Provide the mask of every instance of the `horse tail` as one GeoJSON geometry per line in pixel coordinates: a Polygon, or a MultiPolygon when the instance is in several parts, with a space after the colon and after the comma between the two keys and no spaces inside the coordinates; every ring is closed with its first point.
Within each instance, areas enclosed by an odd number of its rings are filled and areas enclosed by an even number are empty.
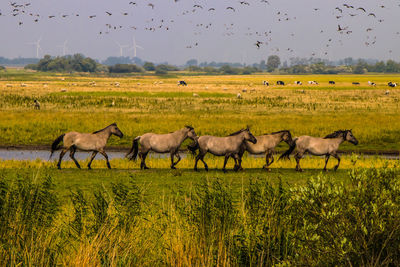
{"type": "Polygon", "coordinates": [[[139,143],[138,143],[141,137],[142,136],[137,136],[139,137],[134,138],[131,149],[130,150],[126,155],[126,156],[129,160],[133,160],[136,161],[138,153],[139,147],[139,143]],[[131,156],[129,155],[132,154],[131,156]]]}
{"type": "Polygon", "coordinates": [[[57,145],[62,141],[63,141],[63,139],[65,135],[66,134],[63,134],[61,135],[55,139],[56,140],[52,143],[51,148],[51,153],[49,158],[50,160],[52,156],[54,152],[54,151],[59,150],[62,146],[57,145]]]}
{"type": "Polygon", "coordinates": [[[280,156],[278,160],[285,159],[290,160],[290,156],[293,151],[294,150],[296,146],[296,141],[299,139],[295,138],[287,151],[286,151],[280,156]]]}
{"type": "Polygon", "coordinates": [[[193,143],[188,145],[187,147],[190,152],[193,154],[191,155],[196,155],[196,150],[199,149],[199,145],[198,141],[194,141],[193,143]]]}

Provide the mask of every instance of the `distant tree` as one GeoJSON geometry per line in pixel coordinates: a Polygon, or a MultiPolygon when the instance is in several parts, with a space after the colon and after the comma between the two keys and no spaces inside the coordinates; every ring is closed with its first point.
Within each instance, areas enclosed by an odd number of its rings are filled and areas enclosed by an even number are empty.
{"type": "Polygon", "coordinates": [[[147,71],[154,71],[156,69],[154,64],[151,62],[146,62],[143,64],[143,68],[147,71]]]}
{"type": "Polygon", "coordinates": [[[142,68],[133,64],[116,64],[116,65],[108,67],[110,73],[123,73],[142,72],[143,70],[142,68]]]}
{"type": "Polygon", "coordinates": [[[0,71],[7,69],[5,67],[0,65],[0,71]]]}
{"type": "Polygon", "coordinates": [[[112,66],[112,65],[121,64],[131,64],[134,62],[128,57],[109,57],[104,61],[103,60],[102,64],[112,66]]]}
{"type": "Polygon", "coordinates": [[[363,65],[359,63],[360,64],[355,65],[353,69],[353,74],[361,74],[365,73],[364,67],[363,65]]]}
{"type": "Polygon", "coordinates": [[[197,66],[198,65],[198,61],[195,59],[191,59],[187,61],[185,65],[186,66],[197,66]]]}
{"type": "Polygon", "coordinates": [[[159,64],[161,65],[157,65],[155,68],[155,74],[159,75],[163,75],[168,74],[168,69],[167,65],[163,64],[159,64]]]}
{"type": "Polygon", "coordinates": [[[238,74],[239,72],[239,70],[228,65],[224,65],[220,67],[220,72],[224,74],[233,75],[238,74]]]}
{"type": "Polygon", "coordinates": [[[386,65],[385,72],[390,73],[395,73],[400,71],[400,67],[399,63],[396,63],[396,62],[392,60],[388,60],[386,63],[386,65]]]}
{"type": "Polygon", "coordinates": [[[275,55],[272,55],[268,57],[267,62],[267,71],[270,72],[271,72],[278,68],[281,63],[280,60],[279,56],[275,55]]]}

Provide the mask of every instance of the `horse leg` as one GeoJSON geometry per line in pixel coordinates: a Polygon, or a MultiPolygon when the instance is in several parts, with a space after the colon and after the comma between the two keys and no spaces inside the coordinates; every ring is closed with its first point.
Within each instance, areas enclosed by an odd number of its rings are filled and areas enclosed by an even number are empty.
{"type": "Polygon", "coordinates": [[[273,153],[269,151],[266,154],[266,163],[263,167],[263,169],[267,169],[265,170],[270,171],[270,169],[268,168],[274,161],[273,153]],[[270,160],[271,158],[271,162],[270,160]]]}
{"type": "Polygon", "coordinates": [[[59,159],[59,161],[57,165],[58,169],[61,169],[61,162],[63,157],[68,150],[69,148],[67,149],[63,149],[60,154],[59,159]]]}
{"type": "Polygon", "coordinates": [[[338,168],[341,160],[339,156],[335,153],[331,155],[336,158],[338,161],[337,165],[334,167],[334,171],[336,171],[338,168]]]}
{"type": "Polygon", "coordinates": [[[171,152],[170,156],[171,158],[171,169],[176,169],[174,162],[174,156],[175,152],[171,152]]]}
{"type": "Polygon", "coordinates": [[[204,158],[206,153],[202,153],[201,157],[200,158],[200,159],[204,165],[206,171],[208,171],[208,166],[206,162],[205,163],[204,158]]]}
{"type": "Polygon", "coordinates": [[[92,156],[91,154],[91,158],[87,166],[88,166],[88,169],[91,169],[91,164],[98,152],[99,151],[93,151],[92,156]]]}
{"type": "Polygon", "coordinates": [[[195,160],[194,171],[198,171],[197,166],[198,161],[200,158],[200,151],[198,155],[197,155],[195,160]]]}
{"type": "Polygon", "coordinates": [[[233,157],[234,161],[235,159],[235,163],[234,170],[236,171],[243,170],[242,166],[241,165],[242,162],[241,157],[239,154],[234,154],[233,157]]]}
{"type": "Polygon", "coordinates": [[[230,156],[231,155],[225,155],[224,164],[222,169],[224,173],[228,172],[226,170],[226,165],[228,160],[230,156]]]}
{"type": "Polygon", "coordinates": [[[105,152],[106,151],[99,151],[99,153],[100,153],[105,157],[107,164],[108,169],[112,169],[111,168],[109,161],[108,156],[105,152]]]}
{"type": "Polygon", "coordinates": [[[177,152],[176,151],[175,156],[177,157],[177,161],[174,163],[174,167],[175,166],[180,162],[181,158],[180,154],[177,152]]]}
{"type": "Polygon", "coordinates": [[[73,160],[77,167],[78,168],[80,169],[81,168],[78,162],[75,158],[74,155],[76,151],[76,147],[74,146],[72,146],[70,150],[70,158],[73,160]]]}
{"type": "Polygon", "coordinates": [[[141,163],[141,169],[148,169],[150,168],[146,166],[145,160],[147,156],[148,152],[148,151],[144,153],[141,153],[141,160],[142,158],[141,163]]]}
{"type": "Polygon", "coordinates": [[[302,172],[303,171],[300,166],[300,159],[301,159],[303,155],[298,152],[299,153],[296,153],[294,157],[295,157],[297,165],[296,163],[296,171],[302,172]]]}
{"type": "Polygon", "coordinates": [[[325,165],[323,171],[327,171],[326,168],[328,161],[330,157],[330,154],[327,154],[325,158],[325,165]]]}

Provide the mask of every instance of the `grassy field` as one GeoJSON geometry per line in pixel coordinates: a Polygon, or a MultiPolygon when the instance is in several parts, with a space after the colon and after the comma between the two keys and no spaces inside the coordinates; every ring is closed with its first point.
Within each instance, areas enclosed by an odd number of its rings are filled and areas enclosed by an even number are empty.
{"type": "Polygon", "coordinates": [[[198,135],[226,135],[250,124],[255,135],[289,128],[295,136],[304,135],[323,136],[338,129],[350,128],[361,143],[356,147],[350,144],[343,144],[343,150],[365,151],[370,150],[377,151],[400,150],[398,139],[400,131],[400,91],[396,88],[387,88],[387,82],[400,80],[399,75],[317,75],[295,76],[254,75],[244,76],[187,76],[183,72],[173,77],[139,76],[108,77],[71,74],[47,74],[12,70],[0,73],[0,145],[48,145],[59,135],[70,130],[88,132],[100,129],[113,122],[117,122],[126,137],[122,139],[114,138],[110,140],[110,146],[125,147],[129,146],[133,137],[151,131],[160,133],[173,131],[189,124],[194,126],[198,135]],[[261,84],[264,79],[274,83],[278,80],[283,80],[288,85],[266,87],[261,84]],[[41,111],[33,110],[33,99],[38,99],[41,104],[41,111]],[[177,86],[176,82],[182,78],[188,83],[187,87],[177,86]],[[308,80],[316,80],[320,85],[307,85],[308,80]],[[302,86],[294,85],[295,80],[304,81],[302,86]],[[368,86],[368,80],[377,83],[376,87],[368,86]],[[335,80],[337,85],[328,85],[329,80],[335,80]],[[361,85],[352,85],[353,80],[361,85]],[[239,92],[243,98],[236,98],[239,92]],[[94,81],[96,85],[89,85],[94,81]]]}

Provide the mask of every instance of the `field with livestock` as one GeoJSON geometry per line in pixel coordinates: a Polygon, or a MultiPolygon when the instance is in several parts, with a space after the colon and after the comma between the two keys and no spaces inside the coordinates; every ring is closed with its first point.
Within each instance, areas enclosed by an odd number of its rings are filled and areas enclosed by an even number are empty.
{"type": "MultiPolygon", "coordinates": [[[[293,265],[330,266],[337,265],[370,266],[374,265],[395,266],[399,264],[400,236],[400,170],[398,157],[400,149],[400,88],[388,86],[388,82],[400,82],[400,75],[270,75],[212,76],[181,72],[165,76],[143,75],[101,75],[44,73],[21,70],[0,71],[0,148],[48,149],[55,139],[66,131],[93,132],[115,122],[124,135],[122,139],[112,135],[105,150],[128,152],[134,138],[148,132],[169,133],[190,124],[198,135],[226,136],[248,126],[255,136],[288,129],[294,137],[304,135],[323,137],[337,130],[350,129],[359,142],[357,146],[345,141],[340,147],[341,162],[338,171],[331,170],[337,161],[330,158],[327,172],[323,172],[324,157],[306,156],[302,161],[303,172],[295,172],[295,161],[278,161],[278,154],[269,171],[264,170],[265,157],[243,156],[243,171],[233,172],[233,160],[229,159],[227,174],[221,171],[224,159],[208,154],[204,157],[211,171],[206,172],[200,161],[199,172],[193,171],[194,157],[185,151],[175,171],[170,168],[170,158],[151,155],[147,162],[151,170],[141,170],[139,162],[122,159],[110,159],[112,169],[108,170],[104,159],[100,154],[93,162],[91,171],[86,168],[89,158],[79,161],[83,169],[77,169],[73,161],[63,161],[61,170],[57,169],[57,157],[47,160],[0,160],[0,265],[133,266],[289,266],[293,265]],[[40,103],[40,109],[35,108],[35,99],[40,103]],[[275,85],[278,80],[284,81],[285,85],[275,85]],[[177,85],[183,79],[188,86],[177,85]]],[[[276,149],[279,154],[289,148],[283,141],[276,149]]],[[[185,150],[192,141],[187,139],[180,149],[185,150]]]]}

